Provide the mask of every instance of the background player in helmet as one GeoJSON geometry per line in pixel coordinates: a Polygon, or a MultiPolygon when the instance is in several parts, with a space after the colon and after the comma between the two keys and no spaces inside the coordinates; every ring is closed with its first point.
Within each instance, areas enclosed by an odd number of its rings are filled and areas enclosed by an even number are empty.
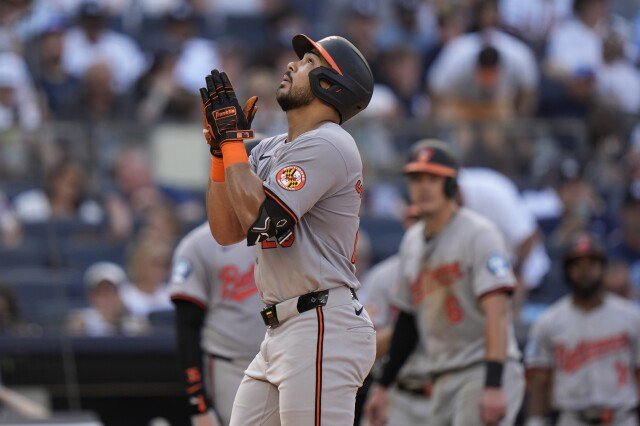
{"type": "Polygon", "coordinates": [[[589,234],[580,234],[565,248],[564,265],[566,280],[571,289],[571,293],[552,305],[532,327],[526,353],[530,394],[528,405],[528,426],[544,425],[546,416],[554,409],[560,411],[559,424],[563,426],[604,424],[619,425],[637,425],[638,386],[637,373],[640,366],[640,309],[630,302],[604,291],[603,280],[606,261],[604,248],[589,234]]]}
{"type": "Polygon", "coordinates": [[[455,202],[457,164],[447,145],[439,141],[428,141],[413,146],[411,162],[403,169],[409,178],[409,191],[412,203],[420,208],[422,220],[407,231],[400,247],[401,264],[396,303],[400,311],[392,339],[389,360],[378,383],[373,389],[367,408],[368,416],[373,424],[383,424],[387,390],[419,339],[425,344],[428,358],[427,371],[433,378],[432,408],[428,424],[441,425],[512,424],[521,403],[524,381],[510,315],[508,294],[514,287],[515,279],[507,258],[505,245],[497,228],[487,220],[455,202]]]}
{"type": "Polygon", "coordinates": [[[316,42],[303,35],[294,36],[292,43],[299,60],[290,63],[275,96],[287,116],[289,133],[262,140],[247,159],[240,140],[251,135],[249,128],[255,109],[255,100],[251,99],[242,111],[227,76],[214,70],[207,78],[207,89],[201,89],[205,119],[205,133],[213,153],[211,176],[207,198],[207,212],[212,233],[218,242],[225,245],[246,239],[249,245],[256,245],[256,284],[267,307],[261,312],[268,329],[260,350],[247,370],[234,402],[231,425],[291,425],[308,424],[345,425],[353,423],[356,391],[368,373],[375,358],[375,333],[367,313],[354,296],[359,285],[354,266],[362,187],[362,164],[354,139],[339,125],[367,107],[373,90],[373,77],[366,61],[353,45],[341,37],[329,37],[316,42]]]}
{"type": "Polygon", "coordinates": [[[255,263],[253,249],[242,242],[228,247],[221,247],[212,237],[206,222],[191,232],[181,241],[174,254],[173,269],[170,285],[171,296],[176,308],[176,325],[178,340],[178,350],[185,377],[193,421],[198,425],[228,425],[234,397],[242,379],[246,368],[257,351],[265,332],[257,312],[261,306],[253,275],[255,263]]]}

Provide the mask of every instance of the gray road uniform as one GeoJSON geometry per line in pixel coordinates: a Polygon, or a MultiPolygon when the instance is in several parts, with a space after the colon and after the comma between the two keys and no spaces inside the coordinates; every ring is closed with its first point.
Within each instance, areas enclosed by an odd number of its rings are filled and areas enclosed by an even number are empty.
{"type": "Polygon", "coordinates": [[[219,245],[212,236],[207,222],[194,230],[183,239],[175,251],[170,289],[172,299],[188,300],[207,310],[201,334],[201,346],[205,356],[204,363],[209,391],[214,406],[224,424],[229,423],[234,396],[247,367],[258,350],[265,333],[263,323],[258,313],[262,306],[254,281],[255,254],[253,248],[247,246],[245,242],[225,247],[219,245]]]}
{"type": "Polygon", "coordinates": [[[265,304],[275,304],[279,325],[270,327],[258,353],[246,372],[234,404],[231,425],[305,425],[310,424],[345,425],[353,423],[356,392],[371,368],[375,357],[375,332],[364,307],[354,298],[353,291],[359,288],[354,265],[362,186],[362,165],[355,142],[349,134],[335,123],[324,123],[319,128],[305,133],[286,144],[286,134],[266,139],[253,149],[249,160],[251,168],[264,182],[264,192],[295,220],[292,236],[280,243],[270,239],[257,246],[256,283],[265,304]],[[324,305],[299,312],[300,303],[311,303],[307,293],[328,290],[328,294],[312,298],[312,302],[325,301],[324,305]]]}
{"type": "Polygon", "coordinates": [[[532,327],[528,344],[525,352],[527,367],[551,369],[553,374],[552,406],[561,412],[560,425],[585,425],[579,418],[599,412],[611,417],[613,425],[638,425],[637,414],[633,411],[638,404],[638,385],[636,372],[640,367],[640,309],[630,302],[613,295],[607,295],[602,305],[588,312],[579,309],[573,304],[571,296],[567,296],[552,305],[532,327]]]}
{"type": "MultiPolygon", "coordinates": [[[[426,373],[427,367],[426,352],[421,341],[399,372],[394,386],[389,389],[389,405],[387,409],[387,426],[420,426],[424,425],[431,409],[430,398],[431,382],[426,373]]],[[[397,310],[393,305],[394,293],[394,288],[397,284],[400,271],[400,256],[397,254],[381,262],[371,269],[363,281],[364,295],[363,302],[377,331],[393,325],[397,310]]]]}
{"type": "MultiPolygon", "coordinates": [[[[484,383],[485,344],[484,339],[484,316],[479,303],[480,298],[492,292],[512,290],[516,280],[507,260],[508,256],[501,234],[490,221],[462,206],[439,234],[425,242],[423,222],[419,222],[408,230],[401,244],[401,275],[395,300],[397,308],[415,315],[419,335],[427,349],[427,370],[434,378],[430,424],[439,425],[451,424],[463,426],[480,423],[479,405],[484,383]]],[[[508,331],[508,346],[503,383],[503,389],[509,406],[503,424],[512,424],[520,406],[524,390],[524,381],[522,368],[518,361],[520,357],[511,322],[508,331]]]]}

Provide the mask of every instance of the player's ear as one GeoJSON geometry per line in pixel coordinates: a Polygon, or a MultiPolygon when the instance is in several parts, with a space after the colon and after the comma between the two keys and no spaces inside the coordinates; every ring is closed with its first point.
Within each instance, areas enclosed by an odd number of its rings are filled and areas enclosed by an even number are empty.
{"type": "Polygon", "coordinates": [[[320,83],[319,81],[321,87],[326,90],[327,88],[328,90],[331,86],[331,85],[328,81],[324,79],[320,79],[320,83]]]}

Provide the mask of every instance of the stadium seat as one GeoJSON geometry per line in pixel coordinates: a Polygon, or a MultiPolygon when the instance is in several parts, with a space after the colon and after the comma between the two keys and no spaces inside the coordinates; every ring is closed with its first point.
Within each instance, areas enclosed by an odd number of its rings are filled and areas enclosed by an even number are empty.
{"type": "Polygon", "coordinates": [[[0,268],[9,268],[26,266],[43,267],[47,264],[47,257],[46,248],[41,243],[39,244],[35,242],[26,242],[18,247],[13,248],[0,246],[0,268]]]}
{"type": "Polygon", "coordinates": [[[112,262],[121,265],[125,264],[126,247],[124,244],[100,242],[81,243],[77,243],[69,241],[60,245],[60,251],[63,265],[69,267],[84,270],[96,262],[105,261],[112,262]]]}
{"type": "Polygon", "coordinates": [[[46,326],[52,326],[59,325],[70,308],[81,306],[85,302],[77,295],[81,294],[82,282],[82,271],[71,269],[58,269],[23,267],[21,268],[5,269],[0,272],[0,279],[11,285],[18,297],[23,316],[28,321],[39,323],[46,326]]]}
{"type": "Polygon", "coordinates": [[[104,228],[101,224],[95,225],[89,224],[76,220],[55,220],[46,222],[28,223],[23,225],[23,230],[26,238],[41,241],[56,241],[59,239],[69,239],[73,238],[78,239],[96,236],[100,234],[104,228]]]}

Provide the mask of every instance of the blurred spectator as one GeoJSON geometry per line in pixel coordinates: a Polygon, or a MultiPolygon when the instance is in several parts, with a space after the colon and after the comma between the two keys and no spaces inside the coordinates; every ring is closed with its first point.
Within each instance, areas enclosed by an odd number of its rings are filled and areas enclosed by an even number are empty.
{"type": "Polygon", "coordinates": [[[434,14],[434,6],[432,2],[426,2],[419,0],[393,0],[391,5],[392,11],[392,18],[391,22],[387,22],[380,30],[376,36],[376,40],[379,47],[384,50],[400,45],[406,46],[420,52],[424,52],[434,41],[436,35],[434,29],[436,22],[434,14]]]}
{"type": "Polygon", "coordinates": [[[452,7],[440,11],[437,17],[437,32],[436,39],[432,45],[424,52],[424,69],[425,75],[428,75],[431,67],[442,51],[445,46],[464,32],[465,28],[464,20],[462,15],[456,8],[452,7]]]}
{"type": "Polygon", "coordinates": [[[479,3],[477,25],[478,31],[458,37],[446,45],[431,68],[428,77],[429,88],[433,96],[434,110],[438,116],[452,116],[456,118],[503,118],[513,115],[529,115],[535,110],[538,82],[538,68],[533,54],[530,48],[520,41],[498,29],[498,18],[496,2],[486,0],[479,3]]]}
{"type": "Polygon", "coordinates": [[[635,114],[640,112],[640,72],[626,57],[624,50],[624,42],[618,34],[614,33],[610,33],[604,41],[603,48],[603,64],[598,68],[596,76],[597,80],[597,92],[600,103],[619,111],[630,114],[635,114]]]}
{"type": "MultiPolygon", "coordinates": [[[[509,70],[499,52],[494,46],[485,46],[478,54],[475,63],[468,64],[443,72],[437,61],[432,70],[430,84],[436,108],[435,112],[438,117],[465,119],[507,118],[517,115],[517,100],[520,95],[519,81],[521,77],[515,69],[509,70]]],[[[536,88],[531,86],[523,97],[529,97],[529,104],[536,88]]],[[[532,106],[521,106],[529,112],[532,106]]]]}
{"type": "Polygon", "coordinates": [[[536,220],[532,213],[528,211],[519,193],[517,188],[509,178],[491,169],[470,167],[461,169],[458,178],[461,203],[484,216],[496,224],[504,236],[507,247],[513,256],[514,270],[526,289],[531,289],[538,286],[545,275],[550,269],[551,263],[544,247],[536,220]]]}
{"type": "Polygon", "coordinates": [[[338,26],[335,31],[346,38],[356,46],[368,62],[372,70],[374,77],[378,77],[378,61],[379,49],[375,41],[375,36],[380,27],[380,21],[379,17],[380,9],[377,0],[354,0],[346,2],[345,9],[340,15],[344,18],[339,22],[335,22],[338,26]]]}
{"type": "Polygon", "coordinates": [[[126,307],[133,315],[147,317],[151,312],[173,309],[166,283],[169,278],[169,274],[171,258],[171,246],[161,241],[140,239],[132,248],[128,260],[128,267],[130,282],[126,283],[121,286],[120,294],[126,307]]]}
{"type": "Polygon", "coordinates": [[[574,117],[580,119],[586,119],[594,106],[596,95],[596,79],[595,72],[589,68],[581,68],[576,70],[570,75],[568,75],[562,80],[545,79],[542,85],[538,115],[545,117],[574,117]]]}
{"type": "Polygon", "coordinates": [[[131,106],[129,102],[129,98],[116,92],[114,88],[114,78],[112,67],[106,63],[97,62],[89,67],[82,77],[80,90],[77,104],[61,118],[88,121],[102,121],[121,120],[131,118],[130,112],[131,106]]]}
{"type": "Polygon", "coordinates": [[[610,258],[626,262],[629,266],[631,278],[635,291],[640,291],[640,184],[636,183],[630,187],[619,212],[621,223],[620,234],[614,244],[609,251],[610,258]]]}
{"type": "Polygon", "coordinates": [[[0,285],[0,333],[15,334],[21,334],[26,331],[27,325],[23,319],[17,295],[10,285],[2,282],[0,285]]]}
{"type": "Polygon", "coordinates": [[[501,18],[498,5],[498,0],[477,0],[469,2],[468,6],[470,10],[471,20],[469,30],[472,32],[484,32],[489,29],[497,29],[502,27],[501,18]]]}
{"type": "Polygon", "coordinates": [[[424,88],[422,82],[422,64],[421,58],[418,52],[406,46],[396,46],[384,52],[380,58],[380,80],[386,84],[393,92],[402,107],[401,115],[407,117],[426,117],[428,113],[428,101],[424,92],[424,88]]]}
{"type": "Polygon", "coordinates": [[[162,192],[154,182],[151,167],[151,162],[148,152],[141,148],[127,148],[119,153],[114,163],[114,180],[116,193],[111,196],[112,198],[119,199],[120,204],[127,210],[132,217],[142,217],[146,211],[163,203],[164,199],[162,192]]]}
{"type": "Polygon", "coordinates": [[[11,1],[5,1],[0,4],[0,51],[9,51],[20,52],[23,48],[22,44],[30,33],[24,24],[26,19],[31,14],[34,0],[13,0],[11,1]]]}
{"type": "Polygon", "coordinates": [[[126,237],[126,229],[130,230],[134,220],[139,220],[146,216],[148,212],[168,202],[175,205],[178,216],[185,220],[201,220],[201,215],[204,211],[201,199],[190,192],[179,188],[159,186],[154,181],[152,169],[152,162],[148,151],[139,147],[124,148],[118,153],[113,166],[113,180],[114,186],[105,197],[107,209],[111,218],[117,218],[118,224],[118,229],[122,230],[122,235],[126,237]]]}
{"type": "Polygon", "coordinates": [[[235,16],[261,15],[273,7],[275,2],[276,6],[281,2],[272,0],[192,0],[192,3],[201,10],[206,10],[212,13],[224,16],[230,15],[235,16]]]}
{"type": "Polygon", "coordinates": [[[64,37],[63,56],[62,60],[64,66],[73,76],[80,77],[95,64],[102,63],[108,65],[113,76],[115,90],[119,93],[125,92],[138,78],[145,71],[145,59],[135,42],[127,36],[106,28],[107,11],[104,6],[93,0],[88,0],[83,2],[80,8],[78,19],[78,25],[67,32],[64,37]]]}
{"type": "Polygon", "coordinates": [[[118,335],[138,335],[148,330],[149,325],[144,318],[131,315],[126,309],[119,293],[119,289],[126,281],[126,276],[123,270],[118,265],[107,262],[98,262],[89,267],[85,273],[84,280],[89,307],[70,312],[67,322],[67,331],[75,335],[84,335],[94,337],[100,337],[118,335]]]}
{"type": "Polygon", "coordinates": [[[560,181],[554,192],[558,202],[555,208],[551,211],[540,221],[541,229],[549,239],[548,243],[557,248],[565,245],[569,239],[579,232],[590,232],[604,239],[612,227],[606,213],[605,208],[592,183],[586,177],[575,159],[569,159],[562,163],[560,173],[560,181]]]}
{"type": "Polygon", "coordinates": [[[137,115],[143,123],[155,122],[160,120],[181,121],[192,119],[198,105],[193,95],[177,85],[174,76],[176,66],[177,54],[168,50],[156,53],[151,66],[147,72],[139,79],[135,89],[137,101],[137,115]]]}
{"type": "Polygon", "coordinates": [[[604,288],[610,292],[627,299],[638,301],[638,293],[631,280],[629,266],[626,262],[619,260],[613,260],[607,263],[603,280],[604,288]]]}
{"type": "Polygon", "coordinates": [[[220,67],[220,59],[217,47],[213,42],[196,36],[197,28],[193,9],[187,4],[183,4],[170,12],[165,18],[165,40],[164,47],[174,50],[178,55],[173,72],[174,83],[191,94],[195,99],[199,89],[202,85],[203,76],[207,75],[212,69],[220,67]]]}
{"type": "Polygon", "coordinates": [[[151,241],[158,241],[173,247],[177,243],[178,239],[182,234],[182,227],[178,217],[171,205],[165,203],[148,210],[143,220],[142,227],[138,233],[138,237],[151,241]]]}
{"type": "Polygon", "coordinates": [[[41,115],[38,107],[31,77],[25,62],[20,56],[10,52],[0,52],[0,131],[4,131],[14,127],[26,130],[35,130],[40,126],[41,115]]]}
{"type": "Polygon", "coordinates": [[[312,30],[311,25],[307,19],[296,9],[287,4],[283,4],[280,8],[266,17],[267,21],[266,24],[267,50],[269,45],[273,45],[286,50],[290,51],[290,45],[292,37],[300,33],[307,34],[312,30]]]}
{"type": "Polygon", "coordinates": [[[46,178],[44,189],[36,189],[28,190],[17,195],[13,201],[16,214],[19,220],[24,223],[42,222],[54,219],[61,220],[78,220],[84,223],[96,225],[101,223],[105,218],[105,213],[102,207],[96,200],[89,197],[88,192],[88,180],[84,169],[77,163],[65,160],[50,170],[46,178]]]}
{"type": "Polygon", "coordinates": [[[203,84],[203,76],[208,74],[212,69],[221,67],[220,56],[216,46],[212,41],[197,37],[197,25],[194,10],[186,2],[171,9],[164,18],[163,31],[157,41],[156,52],[151,67],[138,81],[136,89],[141,102],[139,106],[138,115],[145,121],[154,121],[158,119],[164,119],[185,121],[193,119],[199,112],[197,97],[198,90],[203,84]]]}
{"type": "Polygon", "coordinates": [[[535,51],[541,53],[548,37],[552,30],[570,14],[573,0],[528,0],[523,2],[522,0],[500,0],[499,4],[501,17],[504,24],[531,45],[534,46],[535,51]]]}
{"type": "Polygon", "coordinates": [[[64,44],[63,43],[64,31],[59,27],[54,27],[41,34],[37,47],[37,57],[33,67],[36,84],[43,93],[49,113],[55,118],[72,115],[72,109],[78,107],[78,97],[80,93],[80,80],[64,69],[62,62],[64,44]]]}
{"type": "Polygon", "coordinates": [[[21,225],[7,198],[4,193],[0,192],[0,245],[4,245],[6,247],[14,247],[19,245],[23,242],[23,237],[21,225]]]}
{"type": "Polygon", "coordinates": [[[566,76],[574,75],[582,70],[590,70],[594,72],[600,65],[602,61],[602,46],[603,38],[607,29],[608,11],[608,0],[573,0],[573,17],[560,24],[550,35],[546,59],[547,72],[556,77],[562,78],[566,76]]]}

